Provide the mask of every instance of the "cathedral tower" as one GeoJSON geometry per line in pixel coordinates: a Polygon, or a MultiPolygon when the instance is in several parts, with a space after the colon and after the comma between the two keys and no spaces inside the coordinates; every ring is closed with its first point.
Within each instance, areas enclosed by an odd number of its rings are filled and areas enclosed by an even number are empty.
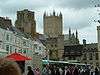
{"type": "Polygon", "coordinates": [[[34,12],[27,10],[29,9],[25,9],[21,11],[17,11],[17,19],[15,23],[16,28],[17,28],[22,32],[30,34],[33,38],[36,32],[36,23],[35,19],[34,12]]]}
{"type": "Polygon", "coordinates": [[[49,15],[45,12],[43,18],[44,33],[44,34],[48,36],[47,42],[46,46],[47,48],[50,52],[49,57],[50,55],[50,59],[55,60],[61,60],[63,55],[64,49],[64,42],[63,29],[62,14],[61,12],[58,14],[57,15],[55,11],[53,11],[53,13],[49,15]]]}
{"type": "Polygon", "coordinates": [[[44,34],[50,37],[58,37],[58,35],[62,35],[63,29],[62,16],[62,15],[61,11],[59,15],[56,15],[55,11],[52,12],[54,13],[49,16],[48,16],[45,11],[43,19],[44,30],[44,34]]]}

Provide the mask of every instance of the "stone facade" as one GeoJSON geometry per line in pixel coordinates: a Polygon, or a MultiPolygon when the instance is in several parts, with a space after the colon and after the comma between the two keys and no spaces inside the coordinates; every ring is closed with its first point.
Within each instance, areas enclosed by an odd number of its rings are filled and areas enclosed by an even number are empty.
{"type": "Polygon", "coordinates": [[[77,60],[77,62],[81,62],[80,61],[82,55],[83,45],[71,45],[69,46],[64,46],[64,55],[63,56],[64,60],[68,61],[71,60],[75,60],[73,61],[77,60]]]}
{"type": "Polygon", "coordinates": [[[49,51],[49,59],[52,60],[61,60],[63,55],[62,56],[64,48],[63,45],[64,47],[63,40],[63,35],[61,38],[61,35],[58,39],[58,37],[52,38],[47,38],[46,43],[47,50],[49,51]]]}
{"type": "Polygon", "coordinates": [[[63,31],[63,23],[61,11],[59,15],[56,15],[55,11],[53,11],[53,14],[49,16],[48,16],[45,12],[43,17],[44,31],[44,35],[46,35],[47,36],[46,43],[47,50],[49,50],[49,59],[56,60],[61,60],[62,58],[63,53],[64,49],[64,37],[62,33],[63,31]]]}
{"type": "Polygon", "coordinates": [[[0,28],[6,29],[11,27],[12,25],[12,24],[11,20],[7,17],[6,18],[4,17],[0,17],[0,28]]]}
{"type": "Polygon", "coordinates": [[[55,11],[53,11],[53,14],[49,16],[47,15],[45,14],[47,13],[44,13],[43,20],[44,30],[44,34],[50,37],[58,37],[58,35],[62,35],[63,30],[63,26],[62,15],[61,13],[58,15],[55,14],[55,11]]]}
{"type": "Polygon", "coordinates": [[[35,19],[34,12],[30,11],[27,10],[29,9],[25,9],[21,11],[17,11],[17,19],[15,23],[16,28],[17,28],[22,32],[29,34],[33,37],[35,36],[36,32],[36,23],[35,19]]]}
{"type": "Polygon", "coordinates": [[[100,66],[99,64],[99,60],[98,47],[98,43],[93,43],[89,44],[85,44],[83,45],[84,47],[83,48],[81,60],[82,63],[89,64],[93,65],[95,67],[96,66],[100,66]]]}
{"type": "Polygon", "coordinates": [[[64,46],[64,60],[69,61],[73,60],[73,63],[75,61],[76,62],[80,62],[86,64],[90,64],[95,67],[95,66],[99,66],[99,59],[98,48],[98,44],[97,43],[93,43],[89,44],[83,43],[85,44],[77,45],[64,46]]]}

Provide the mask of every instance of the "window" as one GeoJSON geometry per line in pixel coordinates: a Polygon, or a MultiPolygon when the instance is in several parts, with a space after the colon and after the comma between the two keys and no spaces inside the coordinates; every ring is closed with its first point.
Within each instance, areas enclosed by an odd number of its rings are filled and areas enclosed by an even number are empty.
{"type": "Polygon", "coordinates": [[[23,45],[26,46],[26,42],[24,40],[23,45]]]}
{"type": "Polygon", "coordinates": [[[41,47],[39,47],[39,50],[41,50],[41,47]]]}
{"type": "Polygon", "coordinates": [[[34,44],[34,48],[37,49],[37,44],[34,44]]]}
{"type": "Polygon", "coordinates": [[[53,47],[53,45],[50,46],[53,47]]]}
{"type": "Polygon", "coordinates": [[[89,59],[92,60],[93,56],[92,58],[92,53],[89,54],[89,59]]]}
{"type": "Polygon", "coordinates": [[[16,54],[17,50],[15,47],[15,52],[16,54]]]}
{"type": "Polygon", "coordinates": [[[95,55],[95,59],[98,60],[99,59],[98,54],[97,52],[95,55]]]}
{"type": "Polygon", "coordinates": [[[84,54],[83,59],[83,60],[87,60],[87,58],[86,54],[84,54]]]}
{"type": "Polygon", "coordinates": [[[26,50],[23,50],[23,53],[26,53],[26,50]]]}
{"type": "Polygon", "coordinates": [[[55,47],[57,47],[57,45],[55,43],[55,47]]]}
{"type": "Polygon", "coordinates": [[[12,46],[10,46],[10,53],[12,53],[12,46]]]}
{"type": "Polygon", "coordinates": [[[22,53],[22,50],[18,50],[19,53],[22,53]]]}
{"type": "Polygon", "coordinates": [[[9,41],[9,35],[7,33],[6,37],[6,40],[9,41]]]}
{"type": "Polygon", "coordinates": [[[9,45],[6,45],[6,50],[9,51],[9,45]]]}

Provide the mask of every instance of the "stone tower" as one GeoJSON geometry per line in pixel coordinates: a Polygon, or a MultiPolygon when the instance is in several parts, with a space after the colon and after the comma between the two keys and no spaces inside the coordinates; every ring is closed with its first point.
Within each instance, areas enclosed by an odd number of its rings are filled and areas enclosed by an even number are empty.
{"type": "Polygon", "coordinates": [[[59,15],[56,15],[55,11],[53,11],[53,13],[48,16],[45,12],[43,17],[44,29],[44,33],[47,37],[48,36],[47,42],[46,46],[50,53],[49,52],[50,60],[62,60],[62,56],[64,51],[64,37],[62,33],[63,31],[63,24],[62,19],[62,15],[61,11],[59,15]]]}
{"type": "Polygon", "coordinates": [[[22,32],[29,34],[33,37],[35,36],[36,32],[36,23],[35,19],[34,12],[27,10],[29,9],[25,9],[21,11],[17,11],[17,19],[15,23],[16,28],[17,28],[22,32]]]}
{"type": "Polygon", "coordinates": [[[62,15],[61,11],[59,15],[56,15],[55,11],[52,12],[54,13],[49,16],[45,13],[44,12],[43,21],[44,25],[43,23],[44,27],[44,34],[50,37],[58,37],[58,35],[62,35],[63,27],[62,19],[62,15]]]}

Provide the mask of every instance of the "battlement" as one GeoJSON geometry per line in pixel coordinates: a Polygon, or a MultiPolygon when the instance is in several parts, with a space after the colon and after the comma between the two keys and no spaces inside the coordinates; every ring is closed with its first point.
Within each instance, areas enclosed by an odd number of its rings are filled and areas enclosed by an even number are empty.
{"type": "Polygon", "coordinates": [[[62,13],[60,12],[59,14],[54,11],[53,12],[49,14],[46,12],[44,12],[44,17],[60,17],[61,18],[62,17],[62,13]]]}
{"type": "Polygon", "coordinates": [[[34,20],[35,19],[34,12],[32,11],[27,10],[29,9],[23,9],[25,10],[17,11],[17,19],[22,20],[22,19],[26,19],[27,17],[27,20],[34,20]]]}

